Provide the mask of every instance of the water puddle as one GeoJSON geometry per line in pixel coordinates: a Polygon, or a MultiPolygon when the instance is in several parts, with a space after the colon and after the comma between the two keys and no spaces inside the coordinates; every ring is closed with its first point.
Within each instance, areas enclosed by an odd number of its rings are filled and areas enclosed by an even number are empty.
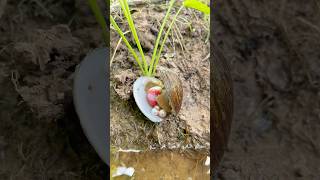
{"type": "Polygon", "coordinates": [[[112,170],[120,166],[131,167],[135,169],[134,175],[132,177],[124,176],[119,177],[115,177],[114,180],[126,180],[130,179],[145,180],[186,180],[205,180],[210,178],[209,173],[208,175],[209,167],[204,165],[208,155],[204,152],[190,151],[182,153],[177,151],[167,151],[153,151],[134,153],[136,152],[120,152],[115,155],[111,158],[111,168],[112,170]]]}

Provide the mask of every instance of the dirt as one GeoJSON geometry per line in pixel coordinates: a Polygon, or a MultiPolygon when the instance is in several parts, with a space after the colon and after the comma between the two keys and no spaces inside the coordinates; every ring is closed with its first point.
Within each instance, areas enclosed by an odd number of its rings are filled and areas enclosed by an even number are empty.
{"type": "MultiPolygon", "coordinates": [[[[317,0],[297,1],[276,1],[229,0],[217,2],[216,14],[212,19],[214,41],[222,50],[231,65],[234,84],[234,116],[229,144],[216,179],[317,179],[320,165],[319,102],[320,98],[319,91],[320,66],[319,41],[319,4],[317,0]]],[[[89,50],[103,45],[100,30],[85,3],[81,1],[52,1],[38,0],[43,6],[29,0],[19,5],[17,1],[8,0],[0,2],[0,158],[0,179],[106,179],[106,167],[96,154],[82,133],[79,122],[73,109],[71,91],[73,70],[89,50]]],[[[208,60],[201,62],[197,69],[187,64],[191,63],[181,54],[176,55],[165,48],[166,56],[160,65],[174,68],[179,72],[190,71],[183,79],[194,78],[197,83],[208,74],[202,66],[208,65],[208,60]],[[198,71],[203,74],[197,75],[198,71]]],[[[124,126],[132,130],[130,121],[149,126],[153,126],[139,113],[129,116],[139,111],[133,105],[132,96],[124,96],[113,91],[111,96],[115,102],[125,101],[128,105],[118,104],[124,106],[123,112],[127,112],[128,123],[124,126]]],[[[124,45],[120,45],[121,54],[117,53],[113,66],[120,69],[131,71],[130,83],[139,75],[132,59],[126,53],[124,45]],[[127,61],[121,62],[124,57],[127,61]]],[[[201,52],[204,48],[197,43],[186,45],[188,50],[194,46],[201,47],[201,51],[193,50],[194,59],[198,61],[207,56],[201,52]]],[[[182,124],[169,122],[159,130],[178,128],[185,135],[186,124],[182,124]]],[[[150,133],[150,140],[140,142],[138,138],[132,144],[158,143],[157,136],[150,133]]],[[[148,30],[144,46],[150,49],[154,36],[148,30]]],[[[115,89],[122,89],[120,81],[114,77],[121,71],[113,73],[115,89]]],[[[187,36],[185,42],[204,34],[196,28],[193,37],[187,36]]],[[[177,142],[176,138],[166,137],[164,143],[177,142]]],[[[174,42],[174,47],[179,50],[181,45],[174,42]]],[[[197,84],[189,89],[198,91],[197,84]]],[[[143,129],[138,129],[139,134],[145,133],[143,129]]],[[[181,31],[190,32],[181,27],[181,31]]],[[[172,40],[167,46],[172,47],[172,40]]],[[[204,83],[205,87],[200,89],[206,89],[208,85],[204,83]]],[[[131,94],[123,90],[123,94],[131,94]]],[[[201,102],[200,97],[195,98],[201,102]]]]}
{"type": "Polygon", "coordinates": [[[320,153],[319,90],[320,60],[319,25],[320,7],[318,1],[275,1],[257,1],[243,0],[237,1],[216,1],[216,14],[212,20],[214,42],[219,46],[231,65],[234,89],[234,116],[229,146],[220,167],[217,179],[229,180],[234,179],[318,179],[320,160],[320,153]]]}
{"type": "Polygon", "coordinates": [[[0,42],[0,121],[0,179],[102,179],[107,177],[107,167],[99,158],[85,137],[76,114],[73,108],[72,95],[73,74],[76,67],[89,50],[103,45],[99,27],[91,14],[86,2],[64,1],[9,1],[1,1],[0,14],[0,29],[1,33],[0,42]]]}
{"type": "MultiPolygon", "coordinates": [[[[210,110],[209,105],[209,55],[208,27],[209,23],[205,20],[203,15],[190,10],[183,10],[169,39],[163,52],[157,69],[166,68],[175,72],[179,77],[182,82],[183,90],[183,98],[181,110],[177,116],[170,115],[162,122],[158,124],[153,123],[146,118],[137,107],[134,100],[132,90],[133,82],[141,75],[138,65],[129,53],[124,43],[120,43],[114,56],[113,54],[118,44],[120,38],[115,31],[111,31],[111,53],[110,57],[114,57],[111,66],[111,89],[115,92],[111,92],[111,139],[112,145],[121,148],[156,149],[183,149],[190,148],[205,149],[209,150],[209,126],[209,114],[210,110]]],[[[143,48],[147,57],[147,62],[151,59],[153,48],[161,23],[166,11],[164,7],[157,5],[147,5],[138,7],[132,9],[134,22],[143,48]]],[[[124,32],[128,30],[128,24],[119,18],[120,13],[114,13],[116,20],[120,27],[124,32]]],[[[129,34],[130,43],[133,44],[133,37],[129,34]]]]}
{"type": "MultiPolygon", "coordinates": [[[[209,76],[210,70],[209,55],[209,23],[203,15],[192,10],[183,10],[180,15],[176,24],[162,53],[157,69],[156,78],[164,68],[173,71],[182,82],[183,94],[182,106],[178,115],[169,114],[161,123],[153,123],[144,116],[136,105],[133,95],[133,82],[142,75],[137,64],[123,42],[119,43],[120,36],[112,29],[111,33],[111,73],[110,77],[111,117],[111,145],[116,149],[136,149],[144,151],[136,154],[111,153],[111,165],[112,169],[122,165],[136,168],[134,178],[141,179],[209,179],[208,167],[204,166],[204,160],[209,153],[210,142],[210,116],[209,76]],[[194,158],[187,158],[190,153],[194,158]]],[[[151,60],[153,49],[162,20],[166,12],[166,6],[145,4],[138,7],[132,8],[132,15],[142,47],[145,53],[147,62],[151,60]]],[[[115,10],[112,14],[123,31],[127,32],[129,27],[119,11],[115,10]]],[[[130,44],[135,44],[132,35],[127,33],[130,44]]]]}

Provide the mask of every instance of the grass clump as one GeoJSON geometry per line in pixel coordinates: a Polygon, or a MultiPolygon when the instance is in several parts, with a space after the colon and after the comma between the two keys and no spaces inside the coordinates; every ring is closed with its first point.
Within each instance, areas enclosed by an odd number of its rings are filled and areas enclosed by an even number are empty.
{"type": "MultiPolygon", "coordinates": [[[[139,56],[132,47],[122,30],[119,27],[112,16],[110,14],[110,22],[122,39],[126,45],[128,49],[133,56],[139,67],[141,71],[143,76],[154,76],[161,54],[164,45],[175,21],[180,12],[184,8],[192,8],[202,12],[206,14],[210,14],[210,8],[204,3],[198,0],[184,0],[182,5],[176,13],[171,23],[170,23],[165,35],[162,34],[163,31],[167,23],[168,18],[176,0],[170,0],[168,9],[164,18],[157,37],[153,51],[150,64],[148,64],[145,58],[145,55],[142,48],[131,14],[129,6],[127,0],[119,0],[120,5],[122,10],[129,25],[129,27],[139,51],[139,56]],[[160,41],[163,36],[163,38],[161,43],[159,47],[160,41]]],[[[98,5],[97,0],[87,0],[98,22],[102,29],[102,33],[106,46],[109,47],[110,38],[107,27],[106,19],[98,5]]],[[[106,0],[105,3],[108,4],[108,1],[106,0]]]]}
{"type": "Polygon", "coordinates": [[[156,40],[151,59],[150,64],[147,63],[145,57],[143,50],[140,43],[139,39],[131,14],[128,4],[127,0],[119,0],[121,8],[124,14],[129,26],[129,28],[134,38],[134,40],[139,50],[140,56],[134,51],[131,45],[126,38],[123,32],[119,27],[112,16],[110,14],[110,21],[112,25],[125,43],[130,52],[139,66],[143,76],[154,76],[164,45],[175,21],[177,17],[183,8],[192,8],[200,11],[206,14],[210,14],[210,8],[205,4],[199,1],[195,0],[185,0],[179,9],[174,16],[165,34],[163,36],[163,31],[168,22],[168,18],[176,0],[170,0],[168,8],[165,16],[162,23],[156,40]],[[161,45],[160,42],[161,38],[162,40],[161,45]]]}

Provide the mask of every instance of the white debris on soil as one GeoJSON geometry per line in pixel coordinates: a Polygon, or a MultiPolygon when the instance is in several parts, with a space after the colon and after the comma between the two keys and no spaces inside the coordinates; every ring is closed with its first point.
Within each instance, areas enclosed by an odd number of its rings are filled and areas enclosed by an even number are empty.
{"type": "Polygon", "coordinates": [[[206,146],[198,144],[197,144],[193,147],[198,150],[201,149],[205,149],[206,147],[206,146]]]}
{"type": "Polygon", "coordinates": [[[132,152],[137,153],[141,152],[141,150],[129,149],[125,149],[125,150],[120,148],[118,151],[119,152],[123,152],[128,153],[132,152]]]}
{"type": "Polygon", "coordinates": [[[129,177],[133,176],[134,172],[135,171],[133,167],[125,168],[127,167],[118,167],[116,172],[114,173],[112,177],[123,176],[121,175],[131,176],[129,177]]]}
{"type": "MultiPolygon", "coordinates": [[[[205,162],[205,166],[209,166],[210,167],[210,157],[208,155],[207,158],[205,162]]],[[[210,174],[210,169],[207,171],[207,174],[210,174]]]]}
{"type": "Polygon", "coordinates": [[[210,166],[210,157],[208,155],[207,158],[205,162],[205,166],[210,166]]]}

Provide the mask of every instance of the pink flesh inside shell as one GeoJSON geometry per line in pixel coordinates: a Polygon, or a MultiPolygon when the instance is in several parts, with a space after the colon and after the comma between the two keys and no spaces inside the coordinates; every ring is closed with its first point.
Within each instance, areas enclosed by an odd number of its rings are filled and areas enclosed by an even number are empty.
{"type": "Polygon", "coordinates": [[[159,80],[155,78],[142,76],[143,77],[139,77],[134,83],[133,88],[133,93],[135,101],[137,105],[140,110],[150,121],[155,122],[161,122],[162,120],[162,118],[152,113],[152,111],[153,107],[151,106],[150,105],[147,99],[147,92],[145,91],[145,87],[148,82],[153,81],[159,81],[159,80]]]}
{"type": "Polygon", "coordinates": [[[147,100],[150,106],[153,107],[157,105],[157,103],[156,99],[157,95],[149,93],[147,95],[147,100]]]}
{"type": "Polygon", "coordinates": [[[161,94],[161,87],[157,86],[153,87],[148,90],[147,99],[148,103],[153,107],[154,107],[158,104],[157,103],[156,97],[160,94],[161,94]]]}

